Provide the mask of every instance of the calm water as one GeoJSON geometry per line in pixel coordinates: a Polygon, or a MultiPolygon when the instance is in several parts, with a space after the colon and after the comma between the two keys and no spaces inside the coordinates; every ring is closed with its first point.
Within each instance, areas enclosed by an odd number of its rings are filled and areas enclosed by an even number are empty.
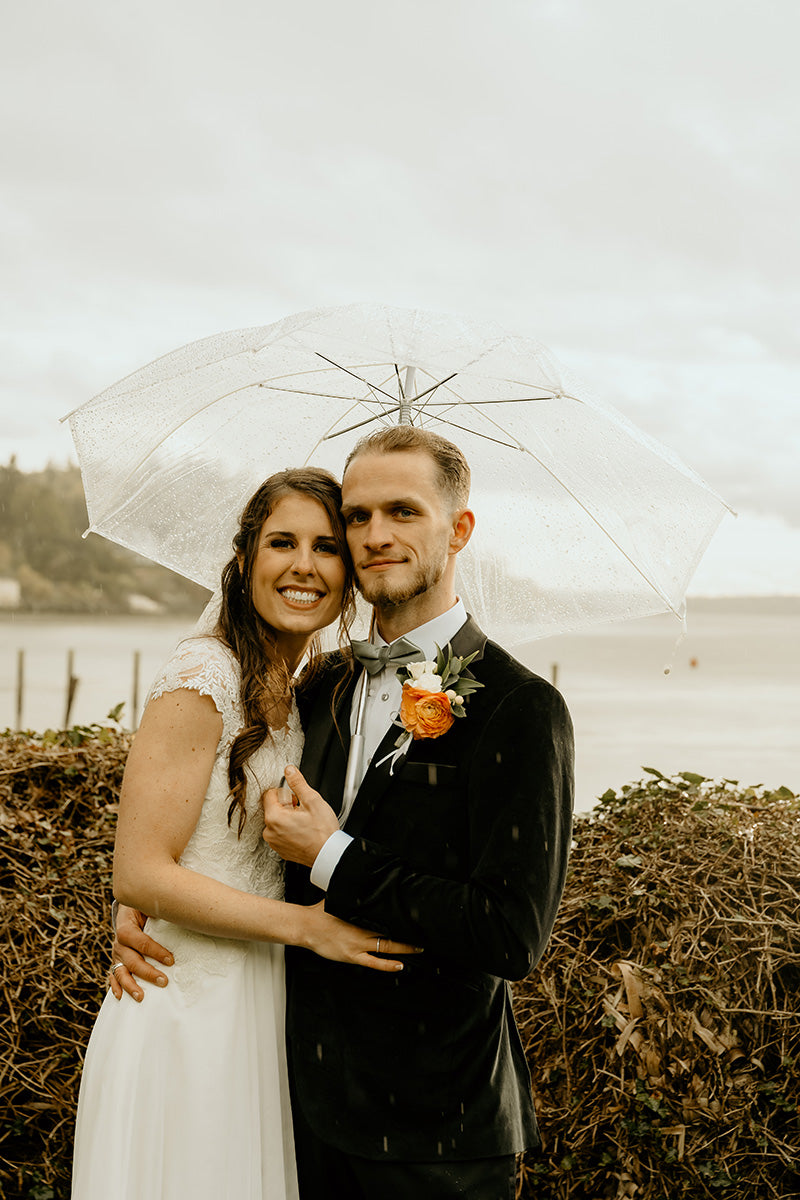
{"type": "MultiPolygon", "coordinates": [[[[668,773],[686,769],[711,776],[800,789],[800,598],[770,601],[703,601],[690,605],[688,637],[675,649],[676,623],[665,617],[614,627],[602,632],[552,639],[516,649],[517,656],[548,679],[557,663],[557,682],[571,710],[577,730],[577,807],[586,810],[604,790],[641,777],[643,765],[668,773]],[[673,659],[669,676],[663,669],[673,659]]],[[[103,720],[110,709],[124,700],[123,724],[131,725],[134,650],[141,653],[139,708],[157,668],[187,628],[186,619],[112,617],[96,618],[5,616],[0,621],[0,728],[15,724],[17,651],[25,649],[24,726],[38,730],[63,724],[68,649],[74,650],[74,672],[80,681],[70,720],[85,724],[103,720]]]]}

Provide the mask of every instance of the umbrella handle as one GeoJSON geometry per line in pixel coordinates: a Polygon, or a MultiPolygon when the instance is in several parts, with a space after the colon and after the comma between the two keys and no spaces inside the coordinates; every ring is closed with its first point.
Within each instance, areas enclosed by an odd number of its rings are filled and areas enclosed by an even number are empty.
{"type": "Polygon", "coordinates": [[[408,397],[413,397],[414,393],[416,368],[412,366],[407,366],[405,372],[405,382],[402,391],[401,401],[399,406],[398,425],[411,424],[411,417],[413,400],[408,397]]]}

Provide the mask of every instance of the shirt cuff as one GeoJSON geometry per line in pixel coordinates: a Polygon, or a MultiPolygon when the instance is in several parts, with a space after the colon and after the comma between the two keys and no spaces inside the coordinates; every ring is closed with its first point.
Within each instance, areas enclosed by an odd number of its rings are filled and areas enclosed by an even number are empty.
{"type": "Polygon", "coordinates": [[[310,877],[312,884],[324,891],[328,889],[332,875],[341,857],[353,838],[343,830],[338,830],[331,834],[319,852],[311,869],[310,877]]]}

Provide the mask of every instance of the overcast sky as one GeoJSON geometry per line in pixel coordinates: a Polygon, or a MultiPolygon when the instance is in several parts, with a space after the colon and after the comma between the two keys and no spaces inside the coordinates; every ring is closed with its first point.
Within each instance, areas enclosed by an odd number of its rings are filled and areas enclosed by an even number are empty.
{"type": "Polygon", "coordinates": [[[696,577],[693,592],[800,592],[798,143],[800,7],[795,0],[404,0],[293,0],[143,0],[127,8],[93,0],[6,5],[0,67],[2,142],[0,222],[3,285],[0,459],[15,453],[24,470],[72,458],[70,437],[57,418],[142,364],[177,346],[224,329],[265,324],[297,310],[361,299],[484,315],[546,343],[603,397],[680,454],[741,514],[725,521],[696,577]]]}

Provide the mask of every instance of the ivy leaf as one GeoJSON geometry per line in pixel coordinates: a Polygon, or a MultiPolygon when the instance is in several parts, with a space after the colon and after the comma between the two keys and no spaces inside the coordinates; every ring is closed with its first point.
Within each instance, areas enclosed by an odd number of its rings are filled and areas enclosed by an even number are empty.
{"type": "Polygon", "coordinates": [[[662,774],[659,770],[651,767],[643,766],[642,770],[660,780],[669,782],[668,778],[662,774]]]}
{"type": "Polygon", "coordinates": [[[631,854],[621,856],[615,860],[615,865],[624,868],[634,868],[642,866],[642,860],[640,856],[631,854]]]}

